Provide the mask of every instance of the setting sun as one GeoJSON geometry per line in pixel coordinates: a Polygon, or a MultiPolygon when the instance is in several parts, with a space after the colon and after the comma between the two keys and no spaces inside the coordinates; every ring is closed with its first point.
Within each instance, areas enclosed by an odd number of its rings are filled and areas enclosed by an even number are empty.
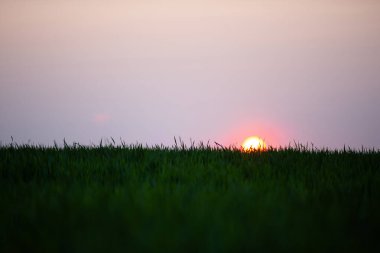
{"type": "Polygon", "coordinates": [[[266,149],[266,144],[262,138],[255,136],[253,136],[251,137],[246,138],[242,144],[242,148],[244,151],[261,150],[261,151],[266,149]]]}

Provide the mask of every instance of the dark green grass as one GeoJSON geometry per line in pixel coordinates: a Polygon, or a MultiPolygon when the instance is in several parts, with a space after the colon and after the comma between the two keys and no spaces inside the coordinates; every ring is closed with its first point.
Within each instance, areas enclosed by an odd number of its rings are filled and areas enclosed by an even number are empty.
{"type": "Polygon", "coordinates": [[[343,151],[307,150],[299,147],[259,152],[243,153],[235,149],[216,149],[207,147],[191,148],[147,148],[137,145],[130,147],[76,147],[54,148],[23,146],[19,147],[9,146],[0,148],[0,252],[149,252],[153,251],[168,252],[363,252],[380,250],[380,153],[376,151],[343,151]]]}

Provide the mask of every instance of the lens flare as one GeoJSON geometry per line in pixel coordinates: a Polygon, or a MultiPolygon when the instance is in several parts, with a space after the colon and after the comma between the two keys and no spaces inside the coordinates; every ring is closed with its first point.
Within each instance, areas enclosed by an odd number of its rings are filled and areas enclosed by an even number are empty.
{"type": "Polygon", "coordinates": [[[264,141],[264,140],[257,136],[253,136],[246,138],[242,144],[242,150],[247,152],[250,151],[261,151],[266,150],[266,144],[264,141]]]}

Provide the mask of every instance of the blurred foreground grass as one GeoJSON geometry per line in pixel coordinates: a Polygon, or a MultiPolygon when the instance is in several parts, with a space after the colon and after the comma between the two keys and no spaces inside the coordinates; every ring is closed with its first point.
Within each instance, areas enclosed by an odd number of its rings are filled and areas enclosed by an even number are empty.
{"type": "Polygon", "coordinates": [[[376,151],[343,151],[309,150],[298,147],[260,152],[243,153],[238,150],[205,147],[193,148],[169,148],[161,147],[145,148],[139,145],[125,147],[63,147],[4,146],[0,148],[0,252],[211,252],[380,252],[380,153],[376,151]]]}

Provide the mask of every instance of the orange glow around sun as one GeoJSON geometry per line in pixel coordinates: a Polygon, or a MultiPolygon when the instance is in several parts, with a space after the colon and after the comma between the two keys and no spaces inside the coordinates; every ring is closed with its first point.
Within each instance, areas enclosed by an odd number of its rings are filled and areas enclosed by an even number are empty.
{"type": "Polygon", "coordinates": [[[266,144],[264,140],[257,136],[254,136],[246,138],[242,144],[242,150],[247,152],[248,151],[261,151],[266,150],[266,144]]]}

